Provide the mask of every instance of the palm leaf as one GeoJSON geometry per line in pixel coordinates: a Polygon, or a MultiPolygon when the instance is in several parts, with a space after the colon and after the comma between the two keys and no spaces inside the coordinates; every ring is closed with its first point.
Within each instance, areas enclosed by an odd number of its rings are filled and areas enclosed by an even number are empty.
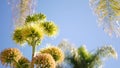
{"type": "Polygon", "coordinates": [[[77,48],[75,48],[73,44],[72,44],[68,41],[64,39],[58,46],[58,47],[62,49],[65,55],[65,58],[62,64],[58,64],[57,67],[58,68],[75,68],[75,66],[78,68],[78,63],[79,57],[77,51],[78,53],[77,48]]]}
{"type": "Polygon", "coordinates": [[[105,32],[106,32],[111,36],[113,34],[115,34],[118,38],[120,35],[120,0],[90,0],[90,5],[96,15],[97,15],[98,19],[99,25],[102,25],[105,32]]]}
{"type": "Polygon", "coordinates": [[[103,46],[103,47],[96,49],[98,50],[94,52],[96,53],[94,53],[92,59],[89,63],[91,64],[89,66],[90,68],[95,67],[96,68],[97,67],[101,67],[103,63],[102,63],[104,58],[105,59],[106,59],[110,57],[117,58],[117,53],[113,47],[111,46],[103,46]]]}
{"type": "Polygon", "coordinates": [[[37,0],[8,0],[8,5],[9,3],[12,9],[12,14],[13,18],[12,18],[14,23],[15,23],[16,28],[18,26],[19,26],[23,25],[25,22],[26,17],[31,14],[33,14],[35,10],[36,4],[35,4],[37,0]]]}

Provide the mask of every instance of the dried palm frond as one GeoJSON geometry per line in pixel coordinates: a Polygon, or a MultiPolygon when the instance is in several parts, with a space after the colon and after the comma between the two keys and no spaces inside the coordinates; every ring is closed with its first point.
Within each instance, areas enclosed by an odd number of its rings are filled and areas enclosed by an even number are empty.
{"type": "Polygon", "coordinates": [[[36,4],[35,4],[37,0],[8,0],[8,2],[11,6],[12,7],[12,11],[13,21],[16,27],[19,26],[23,25],[25,22],[26,17],[29,15],[34,13],[35,11],[36,4]]]}
{"type": "Polygon", "coordinates": [[[99,25],[102,25],[105,32],[106,32],[111,36],[113,34],[115,34],[118,38],[120,35],[120,0],[90,0],[90,5],[96,15],[97,15],[98,19],[99,25]]]}

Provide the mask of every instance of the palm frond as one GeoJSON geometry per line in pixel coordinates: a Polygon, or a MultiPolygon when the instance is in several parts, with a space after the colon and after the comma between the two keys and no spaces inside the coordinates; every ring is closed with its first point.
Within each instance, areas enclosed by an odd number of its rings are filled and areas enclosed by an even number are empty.
{"type": "Polygon", "coordinates": [[[68,41],[64,39],[58,46],[58,47],[62,49],[65,54],[65,56],[70,57],[76,54],[77,54],[77,48],[75,48],[73,44],[72,44],[68,41]]]}
{"type": "Polygon", "coordinates": [[[104,46],[100,48],[96,51],[96,55],[98,55],[100,57],[106,57],[104,58],[108,57],[106,58],[111,57],[112,57],[117,59],[118,55],[117,57],[117,52],[115,50],[112,46],[104,46]]]}
{"type": "Polygon", "coordinates": [[[73,44],[72,44],[66,40],[64,40],[57,46],[59,47],[64,51],[65,55],[65,59],[63,63],[59,65],[58,66],[57,64],[58,68],[67,68],[63,66],[69,65],[67,66],[72,65],[72,68],[102,68],[103,66],[103,60],[109,58],[110,57],[117,58],[117,53],[113,47],[109,45],[110,46],[103,46],[99,48],[96,50],[93,51],[95,52],[89,52],[85,46],[86,45],[82,46],[78,47],[80,48],[75,48],[73,44]]]}
{"type": "Polygon", "coordinates": [[[62,49],[65,55],[65,59],[64,59],[63,63],[57,65],[57,68],[67,68],[67,67],[71,68],[75,68],[75,66],[78,67],[78,62],[79,58],[77,48],[74,47],[74,44],[72,44],[68,41],[64,39],[58,46],[58,47],[62,49]]]}
{"type": "Polygon", "coordinates": [[[103,61],[103,59],[108,59],[110,57],[117,58],[117,53],[113,47],[111,46],[103,46],[103,47],[96,49],[98,50],[94,52],[96,53],[94,53],[89,65],[89,67],[96,67],[94,68],[98,67],[102,67],[103,61]]]}
{"type": "Polygon", "coordinates": [[[12,15],[13,19],[12,17],[14,24],[15,22],[15,27],[23,25],[25,22],[26,17],[29,15],[34,13],[35,11],[36,4],[35,4],[37,0],[8,0],[8,5],[9,3],[12,9],[12,15]]]}
{"type": "Polygon", "coordinates": [[[120,35],[120,0],[90,0],[90,5],[96,15],[97,15],[98,19],[99,25],[102,25],[105,32],[106,32],[111,36],[113,34],[115,34],[118,38],[120,35]]]}

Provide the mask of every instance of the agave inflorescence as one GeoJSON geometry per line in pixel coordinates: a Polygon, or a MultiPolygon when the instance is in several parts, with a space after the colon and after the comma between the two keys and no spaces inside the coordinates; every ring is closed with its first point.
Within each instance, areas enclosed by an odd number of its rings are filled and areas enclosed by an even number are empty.
{"type": "Polygon", "coordinates": [[[47,22],[46,20],[46,16],[44,14],[40,13],[41,14],[35,14],[27,16],[26,21],[24,25],[16,28],[13,35],[13,39],[16,43],[21,44],[26,43],[24,42],[28,42],[28,44],[32,46],[39,45],[42,40],[45,34],[46,35],[51,36],[55,36],[55,34],[57,34],[58,29],[56,25],[55,26],[54,22],[47,22]]]}
{"type": "Polygon", "coordinates": [[[120,0],[90,0],[90,5],[94,11],[95,14],[97,15],[99,24],[103,26],[105,32],[106,32],[111,36],[113,33],[116,34],[117,37],[120,36],[120,0]]]}
{"type": "Polygon", "coordinates": [[[43,28],[43,31],[47,36],[52,37],[50,36],[55,36],[57,34],[58,30],[58,28],[56,24],[53,23],[55,22],[50,21],[46,21],[46,16],[44,14],[40,13],[41,14],[36,14],[28,16],[27,16],[26,20],[26,24],[33,23],[37,23],[35,24],[39,25],[40,28],[43,28]]]}
{"type": "Polygon", "coordinates": [[[52,47],[45,48],[41,50],[40,49],[40,53],[47,53],[51,55],[54,59],[56,62],[57,63],[61,63],[64,59],[64,54],[61,49],[57,47],[51,46],[52,47]]]}
{"type": "Polygon", "coordinates": [[[55,65],[55,60],[53,58],[50,54],[45,53],[43,54],[39,54],[34,57],[32,63],[34,63],[36,66],[36,68],[55,68],[56,64],[55,65]]]}
{"type": "Polygon", "coordinates": [[[43,34],[42,29],[41,29],[35,24],[29,23],[31,24],[24,25],[26,26],[16,28],[13,35],[13,39],[16,43],[21,44],[26,43],[24,42],[28,42],[29,45],[33,46],[32,42],[36,41],[35,45],[39,45],[40,42],[43,38],[43,34]]]}
{"type": "Polygon", "coordinates": [[[21,27],[17,28],[16,28],[13,34],[13,39],[16,43],[21,44],[25,43],[25,37],[23,36],[23,32],[21,31],[23,31],[21,27]]]}
{"type": "Polygon", "coordinates": [[[20,51],[18,50],[20,49],[14,48],[8,48],[4,50],[0,53],[0,60],[2,64],[7,66],[10,65],[11,65],[15,62],[16,62],[20,59],[22,55],[20,51]]]}
{"type": "Polygon", "coordinates": [[[44,35],[42,29],[39,28],[38,25],[31,23],[32,24],[28,24],[23,27],[23,35],[26,39],[26,41],[27,41],[29,45],[34,46],[35,45],[39,45],[42,40],[44,35]],[[34,43],[34,44],[33,45],[33,43],[34,43]]]}
{"type": "Polygon", "coordinates": [[[43,27],[43,30],[46,35],[50,37],[53,36],[55,36],[56,35],[58,31],[58,27],[53,23],[55,22],[43,22],[45,23],[41,23],[40,26],[41,27],[43,27]]]}
{"type": "Polygon", "coordinates": [[[47,21],[46,20],[46,16],[44,14],[40,13],[41,14],[35,14],[27,16],[26,20],[24,21],[27,23],[36,22],[40,22],[38,23],[43,22],[47,21]]]}
{"type": "MultiPolygon", "coordinates": [[[[31,47],[32,45],[32,60],[33,60],[35,52],[36,49],[35,49],[37,45],[39,45],[43,39],[44,37],[44,35],[50,36],[48,37],[55,36],[57,33],[58,29],[56,25],[55,26],[54,22],[50,22],[46,21],[46,16],[44,14],[40,13],[41,14],[35,14],[27,16],[27,17],[23,26],[17,27],[14,32],[13,36],[13,40],[18,44],[22,44],[27,42],[31,47]]],[[[63,60],[64,59],[60,58],[61,57],[63,57],[61,54],[61,52],[59,52],[59,49],[57,52],[60,53],[60,55],[59,55],[56,53],[58,55],[56,56],[60,56],[60,57],[58,57],[59,59],[59,62],[63,60]]],[[[31,62],[31,67],[33,68],[34,66],[31,62]]],[[[58,59],[57,60],[58,62],[58,59]]]]}

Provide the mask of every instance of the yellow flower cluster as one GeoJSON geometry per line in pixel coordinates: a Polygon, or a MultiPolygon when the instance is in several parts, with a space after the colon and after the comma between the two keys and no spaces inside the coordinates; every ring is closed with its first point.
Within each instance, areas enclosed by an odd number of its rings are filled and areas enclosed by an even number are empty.
{"type": "Polygon", "coordinates": [[[45,20],[43,20],[47,18],[46,17],[45,15],[40,13],[41,14],[36,14],[29,16],[26,18],[26,22],[23,26],[16,28],[13,34],[13,39],[16,43],[21,45],[22,44],[26,42],[31,46],[34,46],[39,45],[42,40],[44,36],[44,34],[50,37],[55,36],[57,34],[58,30],[57,26],[53,23],[55,22],[48,22],[45,20]],[[42,19],[42,23],[41,21],[42,19]]]}
{"type": "Polygon", "coordinates": [[[40,27],[42,27],[45,34],[50,37],[53,36],[55,36],[56,35],[58,31],[58,27],[53,23],[55,22],[44,22],[40,24],[40,27]]]}
{"type": "Polygon", "coordinates": [[[16,29],[13,34],[13,39],[16,43],[23,44],[25,41],[25,37],[21,34],[24,34],[22,32],[22,28],[16,28],[16,29]]]}
{"type": "Polygon", "coordinates": [[[0,54],[0,60],[3,65],[6,65],[11,64],[15,61],[18,61],[21,57],[22,55],[20,51],[18,50],[20,49],[14,48],[10,48],[3,50],[0,54]]]}
{"type": "Polygon", "coordinates": [[[36,68],[55,68],[56,65],[54,60],[52,56],[49,54],[44,54],[46,53],[42,54],[39,54],[33,58],[33,59],[32,63],[36,64],[36,68]]]}
{"type": "Polygon", "coordinates": [[[51,55],[54,59],[56,62],[57,63],[61,63],[64,59],[64,54],[61,49],[57,47],[52,46],[47,48],[46,48],[42,50],[40,50],[40,53],[47,53],[51,55]]]}
{"type": "Polygon", "coordinates": [[[44,35],[42,29],[39,28],[37,24],[32,23],[30,24],[29,24],[25,26],[24,25],[23,32],[23,36],[27,39],[25,40],[29,43],[28,44],[33,46],[32,42],[33,44],[35,41],[39,43],[35,43],[35,45],[39,45],[40,41],[42,40],[44,35]]]}
{"type": "Polygon", "coordinates": [[[27,16],[26,21],[24,22],[29,23],[33,22],[36,23],[37,22],[38,23],[46,21],[46,16],[44,14],[40,13],[39,14],[35,14],[27,16]]]}
{"type": "Polygon", "coordinates": [[[36,41],[37,43],[35,45],[39,45],[40,42],[43,38],[43,33],[42,29],[39,28],[37,24],[31,23],[29,24],[27,24],[22,27],[19,27],[15,30],[13,35],[13,39],[16,43],[21,44],[25,43],[27,41],[29,45],[33,46],[31,45],[33,45],[32,43],[36,41]]]}

